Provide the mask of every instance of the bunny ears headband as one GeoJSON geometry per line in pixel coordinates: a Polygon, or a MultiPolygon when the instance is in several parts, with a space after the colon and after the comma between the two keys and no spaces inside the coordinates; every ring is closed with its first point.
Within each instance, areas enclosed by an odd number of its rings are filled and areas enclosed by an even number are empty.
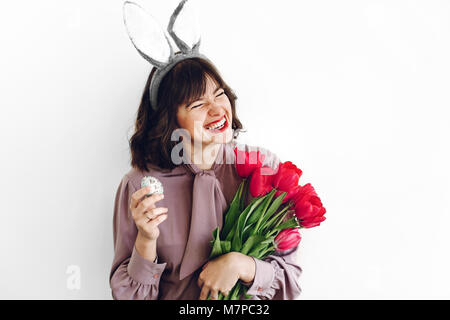
{"type": "Polygon", "coordinates": [[[199,52],[200,40],[200,36],[199,32],[192,37],[191,41],[186,40],[188,37],[184,36],[185,40],[181,39],[181,33],[187,28],[195,32],[195,24],[189,21],[190,15],[185,5],[188,0],[182,0],[172,14],[167,30],[170,36],[182,52],[174,54],[174,49],[167,36],[156,19],[147,13],[142,7],[135,3],[130,1],[126,1],[123,6],[124,22],[129,36],[134,46],[142,57],[150,63],[157,69],[152,78],[149,89],[150,98],[150,102],[153,109],[157,110],[158,106],[157,95],[159,86],[164,76],[179,62],[189,58],[198,57],[209,61],[206,57],[199,52]],[[183,25],[183,29],[176,31],[181,26],[183,22],[191,25],[183,25]]]}

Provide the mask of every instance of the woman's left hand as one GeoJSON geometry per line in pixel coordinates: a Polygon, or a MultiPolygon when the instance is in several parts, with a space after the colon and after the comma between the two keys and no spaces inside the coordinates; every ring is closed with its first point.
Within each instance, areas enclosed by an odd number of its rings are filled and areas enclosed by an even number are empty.
{"type": "Polygon", "coordinates": [[[218,300],[218,293],[221,292],[226,297],[239,279],[238,265],[236,260],[236,256],[232,253],[226,253],[206,263],[203,267],[203,269],[199,276],[197,284],[202,288],[199,300],[206,300],[209,294],[212,300],[218,300]]]}

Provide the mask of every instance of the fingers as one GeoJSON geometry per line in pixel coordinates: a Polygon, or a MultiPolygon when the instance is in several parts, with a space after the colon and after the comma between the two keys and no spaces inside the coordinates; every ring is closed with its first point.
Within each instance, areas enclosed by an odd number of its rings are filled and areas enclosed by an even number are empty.
{"type": "Polygon", "coordinates": [[[161,194],[154,194],[141,200],[141,198],[148,192],[149,186],[144,188],[140,189],[134,193],[131,198],[130,207],[131,212],[134,220],[139,220],[143,217],[145,212],[150,210],[156,208],[155,203],[163,199],[165,195],[161,194]]]}
{"type": "Polygon", "coordinates": [[[218,290],[214,290],[212,289],[211,288],[210,293],[211,300],[218,300],[218,290]]]}
{"type": "Polygon", "coordinates": [[[135,209],[141,199],[149,192],[150,192],[150,187],[146,187],[142,188],[133,193],[132,197],[131,195],[130,208],[131,210],[135,209]]]}
{"type": "Polygon", "coordinates": [[[159,225],[161,223],[167,219],[168,215],[166,214],[161,214],[161,215],[154,219],[147,222],[148,225],[150,225],[150,227],[155,227],[159,225]]]}
{"type": "Polygon", "coordinates": [[[218,300],[218,296],[219,290],[226,298],[231,290],[224,290],[213,287],[210,283],[210,285],[205,284],[203,280],[199,277],[197,281],[197,285],[202,288],[201,291],[199,299],[201,300],[205,300],[208,298],[208,294],[212,301],[213,300],[218,300]]]}
{"type": "MultiPolygon", "coordinates": [[[[219,290],[214,288],[211,288],[205,285],[204,287],[203,285],[200,295],[199,300],[204,300],[208,299],[208,294],[210,298],[212,300],[218,300],[218,296],[219,290]]],[[[230,291],[226,291],[226,294],[223,295],[227,296],[229,292],[230,291]]]]}
{"type": "Polygon", "coordinates": [[[160,194],[154,194],[142,200],[137,206],[136,210],[140,212],[143,212],[149,209],[156,208],[155,203],[163,199],[164,197],[164,195],[160,194]]]}
{"type": "Polygon", "coordinates": [[[230,290],[226,290],[228,291],[221,291],[224,296],[227,297],[229,294],[230,290]]]}
{"type": "Polygon", "coordinates": [[[209,292],[209,287],[205,286],[203,286],[200,294],[199,300],[206,300],[208,296],[209,292]]]}
{"type": "Polygon", "coordinates": [[[201,288],[202,287],[204,282],[203,281],[200,277],[199,277],[197,281],[198,288],[199,286],[201,288]]]}
{"type": "Polygon", "coordinates": [[[168,208],[164,207],[159,207],[150,210],[144,213],[145,218],[149,221],[147,222],[149,222],[154,219],[160,215],[168,212],[168,208]]]}

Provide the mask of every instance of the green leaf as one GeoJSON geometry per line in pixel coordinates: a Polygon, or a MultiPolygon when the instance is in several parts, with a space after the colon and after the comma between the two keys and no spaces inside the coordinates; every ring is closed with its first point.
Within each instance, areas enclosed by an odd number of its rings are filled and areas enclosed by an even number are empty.
{"type": "Polygon", "coordinates": [[[231,244],[232,251],[235,251],[240,252],[242,245],[242,241],[240,237],[239,232],[235,232],[231,244]]]}
{"type": "Polygon", "coordinates": [[[242,183],[243,185],[242,191],[240,199],[239,207],[240,211],[243,211],[244,209],[247,197],[248,189],[250,181],[249,179],[244,179],[242,183]]]}
{"type": "Polygon", "coordinates": [[[231,245],[232,251],[236,251],[240,252],[242,245],[243,240],[242,236],[243,230],[246,224],[247,220],[252,213],[260,204],[265,198],[264,197],[258,198],[259,197],[252,199],[252,201],[240,215],[238,220],[236,224],[227,236],[226,240],[229,241],[231,240],[231,245]]]}
{"type": "Polygon", "coordinates": [[[222,228],[221,237],[223,239],[227,237],[229,233],[236,221],[239,214],[242,210],[240,209],[240,205],[242,197],[242,191],[245,183],[245,179],[244,181],[242,181],[234,197],[226,214],[225,215],[224,223],[222,228]]]}
{"type": "Polygon", "coordinates": [[[247,224],[247,227],[246,225],[243,231],[243,233],[244,233],[253,226],[251,224],[247,224]]]}
{"type": "Polygon", "coordinates": [[[213,246],[210,255],[210,259],[222,254],[222,250],[221,243],[219,236],[219,228],[217,227],[213,232],[213,246]]]}
{"type": "MultiPolygon", "coordinates": [[[[255,217],[258,219],[262,216],[264,203],[263,201],[251,214],[249,214],[245,222],[244,223],[244,227],[240,229],[241,231],[241,237],[244,242],[248,239],[249,236],[255,233],[256,224],[255,221],[251,222],[251,220],[250,222],[251,218],[255,217]]],[[[255,220],[255,219],[251,219],[253,220],[255,220]]]]}
{"type": "Polygon", "coordinates": [[[246,255],[252,248],[266,240],[264,236],[260,235],[251,235],[244,244],[240,252],[246,255]]]}
{"type": "Polygon", "coordinates": [[[277,231],[286,229],[288,228],[292,228],[297,227],[299,226],[297,222],[295,215],[294,217],[292,217],[288,220],[276,227],[272,230],[271,229],[271,234],[272,234],[277,231]]]}
{"type": "Polygon", "coordinates": [[[238,220],[238,222],[236,228],[235,233],[239,233],[239,237],[242,241],[242,236],[243,230],[246,224],[248,219],[253,212],[261,203],[261,202],[266,198],[262,197],[261,198],[257,198],[253,199],[251,203],[241,214],[238,220]]]}
{"type": "Polygon", "coordinates": [[[272,203],[268,209],[265,213],[264,217],[257,231],[261,230],[264,228],[265,224],[266,221],[278,210],[282,203],[282,202],[287,194],[288,193],[284,192],[278,196],[272,203]]]}
{"type": "Polygon", "coordinates": [[[240,212],[239,217],[240,218],[235,217],[236,220],[233,226],[224,239],[230,241],[233,239],[234,235],[238,229],[238,225],[239,221],[243,220],[250,210],[252,210],[253,205],[258,199],[259,198],[254,198],[244,211],[240,212]]]}
{"type": "Polygon", "coordinates": [[[244,239],[248,239],[248,238],[251,234],[252,233],[254,228],[255,228],[255,224],[248,224],[244,229],[242,234],[243,234],[242,238],[244,239]]]}
{"type": "Polygon", "coordinates": [[[273,254],[275,252],[275,248],[272,246],[268,248],[265,251],[261,252],[259,257],[258,258],[262,260],[263,259],[264,259],[269,255],[273,254]]]}
{"type": "Polygon", "coordinates": [[[267,216],[269,216],[269,217],[274,213],[276,212],[279,207],[282,203],[282,202],[287,194],[286,192],[282,192],[272,203],[272,204],[267,211],[267,216]]]}
{"type": "Polygon", "coordinates": [[[241,287],[243,286],[239,280],[232,289],[229,294],[231,295],[230,300],[239,300],[241,293],[240,295],[241,287]]]}
{"type": "Polygon", "coordinates": [[[265,237],[264,235],[265,240],[260,243],[262,244],[273,244],[275,236],[265,237]]]}
{"type": "Polygon", "coordinates": [[[256,234],[256,230],[261,222],[264,213],[269,205],[272,198],[276,191],[276,189],[272,189],[272,191],[261,198],[262,201],[246,220],[244,226],[245,226],[241,234],[242,241],[246,241],[250,235],[256,234]]]}
{"type": "Polygon", "coordinates": [[[223,254],[228,253],[231,251],[231,242],[229,241],[221,241],[221,245],[222,251],[223,254]]]}
{"type": "Polygon", "coordinates": [[[263,247],[258,247],[256,248],[249,253],[248,256],[255,257],[255,258],[259,258],[261,254],[261,252],[262,252],[267,248],[263,247]]]}
{"type": "Polygon", "coordinates": [[[249,219],[248,223],[251,224],[257,222],[260,218],[261,214],[265,214],[264,213],[267,209],[268,206],[274,195],[276,191],[276,189],[273,189],[272,191],[263,197],[264,201],[263,202],[258,208],[251,216],[249,219]]]}
{"type": "Polygon", "coordinates": [[[264,223],[260,229],[261,231],[261,233],[263,233],[268,230],[271,230],[281,223],[279,222],[282,221],[287,213],[288,208],[289,209],[288,205],[281,210],[281,211],[277,213],[268,221],[264,223]]]}
{"type": "Polygon", "coordinates": [[[236,229],[234,226],[234,228],[230,230],[230,231],[227,235],[225,240],[227,241],[231,241],[234,237],[235,229],[236,229]]]}
{"type": "Polygon", "coordinates": [[[271,236],[254,247],[248,254],[250,256],[252,256],[256,258],[260,258],[261,254],[262,253],[270,247],[273,246],[273,241],[274,237],[272,236],[271,236]]]}

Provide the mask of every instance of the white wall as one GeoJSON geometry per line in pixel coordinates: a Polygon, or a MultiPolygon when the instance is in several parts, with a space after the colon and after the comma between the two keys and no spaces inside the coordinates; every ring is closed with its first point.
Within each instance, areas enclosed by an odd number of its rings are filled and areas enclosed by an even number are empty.
{"type": "MultiPolygon", "coordinates": [[[[448,253],[450,216],[449,121],[450,94],[450,1],[280,1],[196,0],[202,27],[202,51],[214,61],[237,94],[239,116],[249,130],[241,141],[271,149],[284,161],[291,160],[305,171],[300,183],[312,182],[327,208],[327,220],[318,228],[304,230],[300,260],[303,270],[301,299],[339,299],[450,298],[450,261],[448,253]]],[[[71,1],[5,1],[0,12],[1,47],[0,54],[0,135],[2,150],[0,173],[1,210],[0,237],[0,298],[111,299],[108,279],[112,256],[112,207],[117,186],[129,166],[128,138],[132,132],[135,115],[150,65],[137,54],[126,34],[122,19],[122,0],[71,1]],[[67,289],[67,267],[77,265],[81,273],[80,290],[67,289]]],[[[179,1],[142,1],[164,24],[179,1]]]]}

